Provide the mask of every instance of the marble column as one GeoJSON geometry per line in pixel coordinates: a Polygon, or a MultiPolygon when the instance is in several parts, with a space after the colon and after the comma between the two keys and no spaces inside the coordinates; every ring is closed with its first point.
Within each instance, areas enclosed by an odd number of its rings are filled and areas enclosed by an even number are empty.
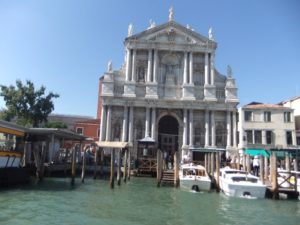
{"type": "Polygon", "coordinates": [[[127,48],[126,51],[126,74],[125,81],[129,81],[130,74],[131,62],[131,53],[130,49],[127,48]]]}
{"type": "Polygon", "coordinates": [[[156,83],[157,83],[157,74],[158,60],[158,52],[156,49],[154,52],[154,59],[153,74],[153,82],[156,83]]]}
{"type": "Polygon", "coordinates": [[[132,63],[132,72],[131,81],[135,82],[136,80],[136,49],[133,50],[132,63]]]}
{"type": "Polygon", "coordinates": [[[102,105],[101,114],[100,135],[100,141],[105,141],[106,129],[106,108],[108,108],[104,105],[102,105]]]}
{"type": "Polygon", "coordinates": [[[149,136],[150,135],[149,132],[150,116],[150,108],[146,107],[146,114],[145,129],[145,137],[149,136]]]}
{"type": "Polygon", "coordinates": [[[125,142],[127,141],[127,132],[128,116],[128,107],[126,106],[124,106],[123,121],[122,137],[122,141],[125,142]]]}
{"type": "Polygon", "coordinates": [[[183,84],[187,84],[188,72],[188,61],[187,52],[184,52],[184,73],[183,80],[183,84]]]}
{"type": "Polygon", "coordinates": [[[156,136],[155,138],[156,135],[155,132],[156,118],[156,108],[152,108],[152,112],[151,127],[151,136],[155,141],[156,136]]]}
{"type": "Polygon", "coordinates": [[[194,128],[193,113],[193,109],[190,109],[189,112],[189,145],[190,147],[194,146],[194,128]]]}
{"type": "Polygon", "coordinates": [[[151,82],[152,66],[152,49],[149,49],[148,52],[148,60],[147,75],[147,82],[151,82]]]}
{"type": "Polygon", "coordinates": [[[237,147],[237,124],[236,117],[236,113],[234,110],[232,118],[233,130],[232,128],[233,134],[232,134],[233,136],[233,146],[236,147],[237,147]]]}
{"type": "Polygon", "coordinates": [[[189,63],[189,84],[193,84],[193,52],[190,52],[189,63]]]}
{"type": "Polygon", "coordinates": [[[133,141],[133,124],[134,126],[133,121],[133,117],[134,119],[133,114],[133,106],[130,106],[129,115],[129,124],[128,122],[129,130],[128,141],[131,142],[133,141]]]}
{"type": "Polygon", "coordinates": [[[204,69],[205,75],[205,85],[208,85],[209,83],[209,73],[208,69],[209,71],[208,58],[208,54],[206,51],[205,56],[205,65],[204,69]]]}
{"type": "Polygon", "coordinates": [[[210,73],[211,77],[210,77],[211,79],[211,83],[210,81],[211,85],[212,85],[216,84],[214,83],[215,79],[214,63],[214,53],[211,53],[210,62],[210,73]]]}
{"type": "Polygon", "coordinates": [[[183,126],[184,124],[183,129],[183,146],[187,146],[187,130],[188,126],[187,115],[187,109],[184,109],[183,122],[184,123],[183,126]]]}
{"type": "Polygon", "coordinates": [[[211,144],[214,148],[216,145],[216,134],[215,129],[216,131],[215,124],[215,112],[213,111],[211,111],[211,144]]]}
{"type": "Polygon", "coordinates": [[[107,129],[106,132],[106,141],[111,141],[111,106],[107,106],[108,108],[107,113],[106,128],[107,129]]]}
{"type": "Polygon", "coordinates": [[[231,112],[229,111],[227,111],[227,147],[228,149],[231,145],[231,112]]]}
{"type": "Polygon", "coordinates": [[[207,109],[205,112],[205,147],[208,147],[209,145],[209,112],[207,109]]]}

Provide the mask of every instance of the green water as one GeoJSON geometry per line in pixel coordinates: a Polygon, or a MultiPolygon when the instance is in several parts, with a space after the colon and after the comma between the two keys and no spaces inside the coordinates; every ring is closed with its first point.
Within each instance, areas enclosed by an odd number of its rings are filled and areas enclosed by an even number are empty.
{"type": "Polygon", "coordinates": [[[156,188],[156,179],[132,177],[130,181],[110,190],[108,180],[94,180],[89,177],[83,185],[78,178],[74,187],[70,187],[70,179],[58,178],[47,178],[41,183],[33,183],[27,186],[19,188],[0,189],[0,225],[19,225],[33,224],[42,225],[46,224],[91,225],[114,225],[118,224],[123,225],[185,225],[236,224],[243,224],[252,225],[267,224],[296,225],[300,224],[300,200],[271,200],[267,199],[257,200],[230,198],[218,193],[196,193],[186,192],[179,189],[168,187],[156,188]]]}

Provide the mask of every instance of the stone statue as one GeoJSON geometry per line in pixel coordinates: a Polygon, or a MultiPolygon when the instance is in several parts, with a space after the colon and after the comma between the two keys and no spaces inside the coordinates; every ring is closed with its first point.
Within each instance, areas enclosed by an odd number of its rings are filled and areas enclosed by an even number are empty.
{"type": "Polygon", "coordinates": [[[232,69],[230,65],[228,65],[227,68],[227,75],[230,79],[232,76],[232,69]]]}
{"type": "Polygon", "coordinates": [[[133,25],[131,22],[128,27],[128,37],[132,36],[133,34],[133,25]]]}
{"type": "Polygon", "coordinates": [[[174,13],[172,5],[169,10],[169,21],[173,21],[174,19],[174,13]]]}
{"type": "Polygon", "coordinates": [[[153,28],[157,25],[156,24],[151,18],[149,22],[150,24],[150,25],[149,29],[153,28]]]}
{"type": "Polygon", "coordinates": [[[210,27],[208,33],[209,40],[210,40],[214,41],[213,30],[212,32],[212,27],[210,27]]]}
{"type": "Polygon", "coordinates": [[[109,72],[109,73],[113,71],[112,65],[112,61],[110,59],[109,63],[108,61],[107,72],[109,72]]]}

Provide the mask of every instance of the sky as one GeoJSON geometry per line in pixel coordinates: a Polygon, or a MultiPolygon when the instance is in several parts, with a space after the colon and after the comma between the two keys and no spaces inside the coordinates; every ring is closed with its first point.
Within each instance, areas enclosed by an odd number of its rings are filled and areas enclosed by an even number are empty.
{"type": "MultiPolygon", "coordinates": [[[[47,91],[52,91],[59,94],[59,98],[54,100],[55,109],[52,113],[89,116],[95,117],[97,111],[98,85],[99,79],[107,69],[107,62],[112,59],[113,69],[119,69],[124,61],[124,47],[123,42],[127,35],[128,24],[133,23],[135,34],[147,29],[151,18],[158,25],[168,21],[168,12],[171,5],[174,9],[174,20],[183,25],[189,24],[195,31],[207,37],[209,27],[212,27],[215,39],[218,44],[215,61],[216,70],[226,75],[227,65],[231,66],[238,89],[238,95],[241,106],[254,101],[269,103],[276,103],[300,95],[300,1],[295,0],[184,0],[55,0],[0,0],[0,85],[15,85],[15,81],[19,79],[23,81],[32,80],[37,89],[43,84],[47,91]]],[[[5,107],[5,102],[0,97],[0,109],[5,107]]]]}

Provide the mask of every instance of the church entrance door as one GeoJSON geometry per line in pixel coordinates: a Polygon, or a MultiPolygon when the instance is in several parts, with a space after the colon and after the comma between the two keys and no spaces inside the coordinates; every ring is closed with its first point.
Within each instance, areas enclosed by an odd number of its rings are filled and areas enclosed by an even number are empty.
{"type": "Polygon", "coordinates": [[[168,154],[174,155],[174,152],[178,150],[178,142],[179,126],[178,121],[172,116],[168,115],[163,117],[162,117],[159,122],[158,133],[158,138],[159,148],[164,152],[168,154]]]}

